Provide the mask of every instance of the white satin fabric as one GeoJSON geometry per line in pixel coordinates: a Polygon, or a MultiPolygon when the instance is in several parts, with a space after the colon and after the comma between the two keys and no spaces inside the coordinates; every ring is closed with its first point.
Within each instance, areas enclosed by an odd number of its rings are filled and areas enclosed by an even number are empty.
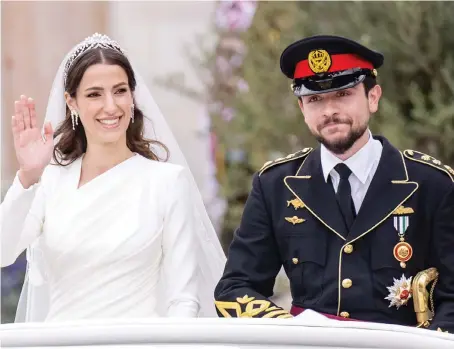
{"type": "MultiPolygon", "coordinates": [[[[33,268],[28,271],[30,281],[37,286],[42,282],[36,278],[44,277],[48,288],[49,306],[44,321],[53,322],[70,320],[104,318],[138,318],[168,316],[187,317],[196,317],[200,308],[201,293],[207,293],[204,300],[211,299],[212,290],[201,290],[199,281],[201,274],[197,254],[201,253],[196,230],[202,223],[194,213],[190,179],[186,169],[179,165],[152,161],[137,154],[77,189],[82,157],[67,167],[48,165],[40,182],[27,189],[23,188],[17,177],[1,205],[1,261],[2,267],[12,264],[21,253],[31,245],[36,246],[32,250],[35,255],[28,258],[45,266],[45,272],[33,273],[33,268]]],[[[204,309],[205,316],[216,316],[214,309],[204,309]]]]}

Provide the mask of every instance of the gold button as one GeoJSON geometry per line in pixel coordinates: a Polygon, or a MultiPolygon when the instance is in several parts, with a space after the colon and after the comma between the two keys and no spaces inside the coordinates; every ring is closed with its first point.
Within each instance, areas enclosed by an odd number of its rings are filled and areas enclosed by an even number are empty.
{"type": "Polygon", "coordinates": [[[345,253],[349,254],[353,252],[353,245],[349,244],[345,246],[344,249],[344,253],[345,253]]]}
{"type": "Polygon", "coordinates": [[[344,279],[342,282],[342,286],[345,288],[350,288],[352,285],[352,280],[347,278],[348,279],[344,279]]]}
{"type": "Polygon", "coordinates": [[[298,264],[299,261],[298,258],[292,258],[293,265],[294,264],[298,264]]]}
{"type": "Polygon", "coordinates": [[[344,318],[349,318],[350,316],[351,315],[347,312],[344,311],[340,313],[340,316],[344,318]]]}

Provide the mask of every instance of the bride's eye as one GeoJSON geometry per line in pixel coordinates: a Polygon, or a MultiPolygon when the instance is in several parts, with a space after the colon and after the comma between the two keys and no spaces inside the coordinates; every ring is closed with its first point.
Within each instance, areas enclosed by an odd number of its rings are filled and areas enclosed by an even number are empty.
{"type": "Polygon", "coordinates": [[[117,89],[117,93],[121,93],[119,94],[123,93],[126,93],[127,91],[127,89],[126,88],[122,88],[118,90],[117,89]]]}
{"type": "Polygon", "coordinates": [[[99,95],[99,93],[95,92],[93,93],[91,93],[86,96],[89,98],[98,97],[99,95]]]}

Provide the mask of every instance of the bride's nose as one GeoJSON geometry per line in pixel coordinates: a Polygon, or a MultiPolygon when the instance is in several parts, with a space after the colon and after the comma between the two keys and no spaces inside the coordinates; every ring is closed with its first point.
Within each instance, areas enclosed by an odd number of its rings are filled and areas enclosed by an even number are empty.
{"type": "Polygon", "coordinates": [[[118,108],[118,106],[114,97],[112,94],[106,94],[104,102],[104,111],[108,114],[114,114],[117,112],[118,108]]]}

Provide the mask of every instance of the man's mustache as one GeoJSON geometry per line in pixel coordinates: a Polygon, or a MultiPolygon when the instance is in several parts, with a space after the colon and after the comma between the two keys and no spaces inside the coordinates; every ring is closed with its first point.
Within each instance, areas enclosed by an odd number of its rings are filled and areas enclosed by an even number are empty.
{"type": "Polygon", "coordinates": [[[328,125],[333,123],[340,124],[351,124],[351,121],[347,119],[344,120],[338,117],[330,117],[330,118],[325,120],[325,121],[321,126],[320,128],[323,128],[328,125]]]}

